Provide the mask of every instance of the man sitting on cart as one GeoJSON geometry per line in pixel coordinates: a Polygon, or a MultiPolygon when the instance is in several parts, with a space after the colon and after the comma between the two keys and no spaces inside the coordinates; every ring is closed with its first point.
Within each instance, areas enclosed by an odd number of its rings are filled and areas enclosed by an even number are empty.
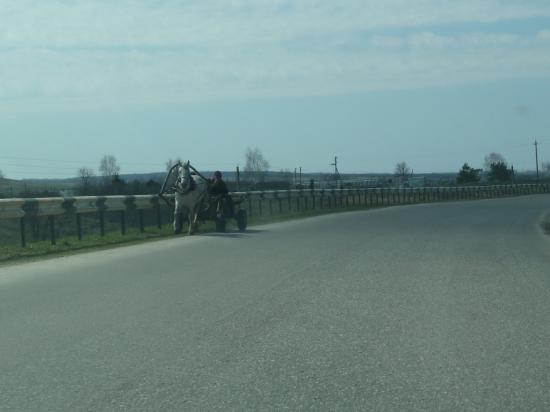
{"type": "Polygon", "coordinates": [[[226,184],[222,178],[222,173],[219,171],[215,171],[212,178],[211,183],[208,190],[208,193],[213,196],[221,196],[219,197],[227,196],[229,192],[226,184]]]}
{"type": "Polygon", "coordinates": [[[227,211],[232,215],[232,200],[229,193],[226,183],[222,180],[222,173],[219,171],[215,171],[212,178],[211,183],[209,187],[208,192],[211,197],[211,205],[215,208],[217,215],[227,211]]]}

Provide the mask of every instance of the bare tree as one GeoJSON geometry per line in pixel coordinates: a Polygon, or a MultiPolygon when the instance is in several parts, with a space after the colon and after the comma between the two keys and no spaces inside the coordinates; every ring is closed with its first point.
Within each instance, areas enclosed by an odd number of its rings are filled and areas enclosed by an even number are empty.
{"type": "Polygon", "coordinates": [[[491,169],[491,165],[496,164],[502,163],[502,164],[506,165],[507,163],[505,159],[501,154],[494,152],[491,153],[485,156],[484,161],[484,166],[485,170],[489,170],[491,169]]]}
{"type": "Polygon", "coordinates": [[[404,178],[410,175],[411,171],[409,167],[406,162],[402,161],[397,163],[394,170],[394,173],[396,176],[404,178]]]}
{"type": "Polygon", "coordinates": [[[95,175],[94,171],[90,168],[84,167],[80,167],[77,172],[79,179],[80,177],[81,184],[79,188],[79,193],[82,195],[87,195],[91,194],[92,179],[95,175]]]}
{"type": "Polygon", "coordinates": [[[260,149],[256,147],[257,148],[252,149],[250,147],[246,149],[245,156],[246,164],[244,170],[245,173],[251,181],[255,183],[263,181],[268,170],[270,166],[268,161],[264,158],[263,154],[260,149]]]}
{"type": "Polygon", "coordinates": [[[78,169],[78,177],[80,178],[82,186],[84,187],[88,187],[90,185],[90,181],[95,175],[94,171],[90,168],[84,167],[82,167],[78,169]]]}
{"type": "Polygon", "coordinates": [[[101,160],[99,170],[102,176],[113,179],[119,176],[120,171],[120,167],[117,162],[116,157],[112,155],[104,155],[101,160]]]}

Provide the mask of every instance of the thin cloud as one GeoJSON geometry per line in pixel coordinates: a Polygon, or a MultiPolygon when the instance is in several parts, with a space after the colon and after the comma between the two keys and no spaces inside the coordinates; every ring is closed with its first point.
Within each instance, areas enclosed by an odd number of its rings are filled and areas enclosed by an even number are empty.
{"type": "Polygon", "coordinates": [[[296,1],[226,0],[178,2],[174,1],[145,2],[132,0],[88,2],[34,1],[27,0],[0,7],[0,69],[3,74],[0,83],[0,102],[25,105],[32,104],[71,106],[76,102],[83,105],[179,102],[196,100],[348,93],[399,88],[429,87],[515,77],[550,76],[550,29],[531,34],[467,32],[453,36],[439,34],[432,26],[458,25],[471,22],[482,23],[550,17],[550,8],[543,1],[481,0],[419,0],[345,0],[334,2],[315,0],[296,1]],[[399,29],[409,29],[410,34],[399,34],[399,29]],[[389,28],[397,34],[384,34],[389,28]]]}

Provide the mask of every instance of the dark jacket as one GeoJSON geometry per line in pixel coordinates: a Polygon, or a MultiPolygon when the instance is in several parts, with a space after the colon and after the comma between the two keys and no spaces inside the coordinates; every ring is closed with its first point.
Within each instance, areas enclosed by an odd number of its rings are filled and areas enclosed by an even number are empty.
{"type": "Polygon", "coordinates": [[[220,179],[216,180],[214,180],[212,184],[210,186],[209,191],[208,189],[210,195],[221,195],[225,196],[229,194],[228,189],[224,181],[220,179]]]}

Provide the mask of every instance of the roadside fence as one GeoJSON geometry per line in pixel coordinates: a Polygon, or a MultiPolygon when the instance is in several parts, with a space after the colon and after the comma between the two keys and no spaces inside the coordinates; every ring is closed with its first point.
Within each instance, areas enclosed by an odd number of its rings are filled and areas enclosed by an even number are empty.
{"type": "MultiPolygon", "coordinates": [[[[160,230],[163,226],[172,222],[172,211],[155,195],[136,195],[134,196],[89,196],[62,198],[0,199],[0,244],[13,244],[17,241],[23,249],[29,242],[48,240],[55,245],[60,237],[70,235],[80,240],[87,234],[92,233],[101,236],[116,229],[124,236],[130,226],[142,233],[146,230],[160,230]]],[[[546,193],[550,193],[550,184],[529,184],[481,186],[404,188],[332,189],[232,192],[231,195],[242,200],[249,218],[286,214],[311,210],[325,210],[349,208],[369,208],[435,202],[486,199],[546,193]]]]}

